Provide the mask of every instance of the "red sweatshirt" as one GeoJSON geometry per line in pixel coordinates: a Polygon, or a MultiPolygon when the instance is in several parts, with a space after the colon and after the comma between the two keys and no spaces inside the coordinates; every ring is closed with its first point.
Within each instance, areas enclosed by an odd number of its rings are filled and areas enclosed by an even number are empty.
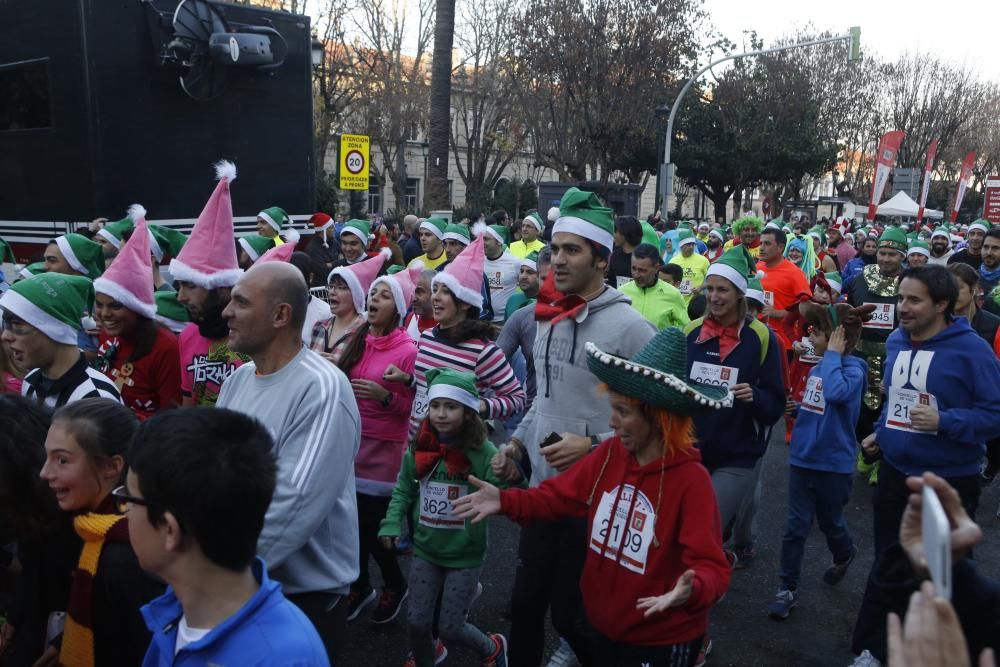
{"type": "Polygon", "coordinates": [[[689,641],[706,634],[709,609],[721,598],[730,583],[731,569],[722,551],[720,518],[710,477],[700,462],[700,453],[694,448],[669,460],[661,458],[642,467],[614,436],[565,472],[529,490],[513,489],[501,491],[502,513],[516,521],[549,520],[586,515],[588,519],[588,550],[580,584],[587,617],[595,628],[613,641],[641,645],[667,645],[689,641]],[[672,590],[680,576],[689,568],[695,572],[692,592],[687,604],[646,617],[635,607],[639,598],[662,595],[672,590]]]}

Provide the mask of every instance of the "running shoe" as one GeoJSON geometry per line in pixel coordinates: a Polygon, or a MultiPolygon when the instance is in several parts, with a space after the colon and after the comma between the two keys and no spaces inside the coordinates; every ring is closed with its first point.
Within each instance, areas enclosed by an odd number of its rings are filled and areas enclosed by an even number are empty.
{"type": "Polygon", "coordinates": [[[365,608],[375,602],[377,596],[373,588],[368,588],[367,591],[351,591],[348,596],[347,601],[347,620],[352,621],[356,619],[365,608]]]}
{"type": "Polygon", "coordinates": [[[865,650],[851,663],[850,667],[882,667],[882,663],[867,650],[865,650]]]}
{"type": "MultiPolygon", "coordinates": [[[[444,662],[448,655],[448,650],[439,638],[434,640],[434,665],[436,666],[444,662]]],[[[416,667],[415,659],[411,651],[403,664],[403,667],[416,667]]]]}
{"type": "Polygon", "coordinates": [[[694,664],[694,667],[704,667],[711,652],[713,647],[713,641],[706,635],[703,641],[701,648],[694,664]]]}
{"type": "Polygon", "coordinates": [[[828,585],[833,586],[837,584],[842,580],[856,556],[858,551],[856,546],[852,546],[851,552],[849,558],[844,562],[839,564],[835,562],[824,572],[823,581],[828,585]]]}
{"type": "Polygon", "coordinates": [[[778,620],[784,620],[788,618],[794,608],[797,604],[797,591],[784,589],[779,591],[768,608],[768,616],[773,619],[778,620]]]}
{"type": "Polygon", "coordinates": [[[385,624],[394,620],[398,615],[401,609],[403,602],[408,595],[408,588],[405,588],[401,591],[396,591],[385,588],[379,597],[377,606],[372,615],[371,622],[375,624],[385,624]]]}
{"type": "Polygon", "coordinates": [[[490,637],[494,644],[494,650],[491,655],[483,659],[481,663],[482,667],[507,667],[507,641],[504,635],[500,634],[491,634],[490,637]]]}
{"type": "Polygon", "coordinates": [[[749,546],[747,547],[734,547],[734,552],[737,559],[733,569],[747,569],[756,556],[756,552],[753,546],[749,546]]]}
{"type": "Polygon", "coordinates": [[[575,654],[566,640],[560,637],[560,643],[558,648],[552,655],[545,667],[579,667],[579,663],[575,654]]]}

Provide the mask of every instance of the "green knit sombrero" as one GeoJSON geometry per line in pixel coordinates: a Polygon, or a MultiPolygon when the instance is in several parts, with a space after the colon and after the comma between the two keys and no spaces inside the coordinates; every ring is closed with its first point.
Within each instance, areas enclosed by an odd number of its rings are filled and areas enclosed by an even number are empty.
{"type": "Polygon", "coordinates": [[[680,328],[672,327],[660,331],[630,360],[603,352],[591,341],[585,345],[589,370],[614,391],[678,415],[691,415],[733,405],[729,389],[695,382],[687,379],[687,340],[680,328]]]}

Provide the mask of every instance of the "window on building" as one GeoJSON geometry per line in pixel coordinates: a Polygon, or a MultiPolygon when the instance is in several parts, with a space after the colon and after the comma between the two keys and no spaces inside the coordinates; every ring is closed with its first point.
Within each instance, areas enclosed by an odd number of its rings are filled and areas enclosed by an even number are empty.
{"type": "Polygon", "coordinates": [[[408,178],[407,180],[404,203],[404,209],[408,211],[414,211],[418,209],[419,195],[419,179],[413,178],[408,178]]]}
{"type": "Polygon", "coordinates": [[[369,178],[370,183],[368,193],[368,206],[367,211],[370,213],[381,213],[381,188],[377,177],[375,174],[371,174],[369,178]]]}
{"type": "Polygon", "coordinates": [[[51,126],[51,117],[48,60],[42,60],[8,65],[0,65],[0,100],[4,100],[0,107],[0,132],[46,128],[51,126]]]}

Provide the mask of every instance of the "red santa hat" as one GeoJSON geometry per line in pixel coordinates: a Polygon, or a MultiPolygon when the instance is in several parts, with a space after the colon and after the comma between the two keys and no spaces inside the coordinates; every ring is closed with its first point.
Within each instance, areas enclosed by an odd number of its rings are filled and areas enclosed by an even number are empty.
{"type": "Polygon", "coordinates": [[[156,307],[152,274],[150,262],[150,248],[148,228],[145,218],[146,209],[137,203],[128,208],[128,215],[135,225],[135,229],[131,237],[123,244],[119,253],[104,273],[94,281],[94,291],[112,298],[130,310],[148,319],[155,319],[156,307]]]}
{"type": "Polygon", "coordinates": [[[483,244],[483,236],[479,236],[471,243],[450,263],[441,271],[435,275],[432,281],[432,286],[440,283],[447,287],[459,301],[478,308],[482,308],[482,292],[485,258],[483,244]]]}
{"type": "Polygon", "coordinates": [[[230,190],[230,183],[236,179],[237,173],[235,165],[228,161],[221,161],[215,164],[216,177],[219,182],[198,218],[188,241],[169,265],[169,272],[175,280],[190,282],[205,289],[214,289],[220,287],[233,287],[242,273],[239,267],[235,248],[233,218],[230,190]]]}
{"type": "Polygon", "coordinates": [[[404,319],[412,301],[416,286],[424,269],[424,263],[417,261],[410,267],[391,275],[378,277],[372,284],[372,289],[380,284],[386,284],[392,292],[401,323],[404,319]]]}
{"type": "Polygon", "coordinates": [[[350,289],[355,309],[358,314],[364,314],[366,310],[365,305],[368,292],[383,266],[391,257],[391,249],[383,248],[377,255],[355,264],[334,268],[328,276],[328,283],[332,281],[334,276],[338,276],[343,279],[350,289]]]}

